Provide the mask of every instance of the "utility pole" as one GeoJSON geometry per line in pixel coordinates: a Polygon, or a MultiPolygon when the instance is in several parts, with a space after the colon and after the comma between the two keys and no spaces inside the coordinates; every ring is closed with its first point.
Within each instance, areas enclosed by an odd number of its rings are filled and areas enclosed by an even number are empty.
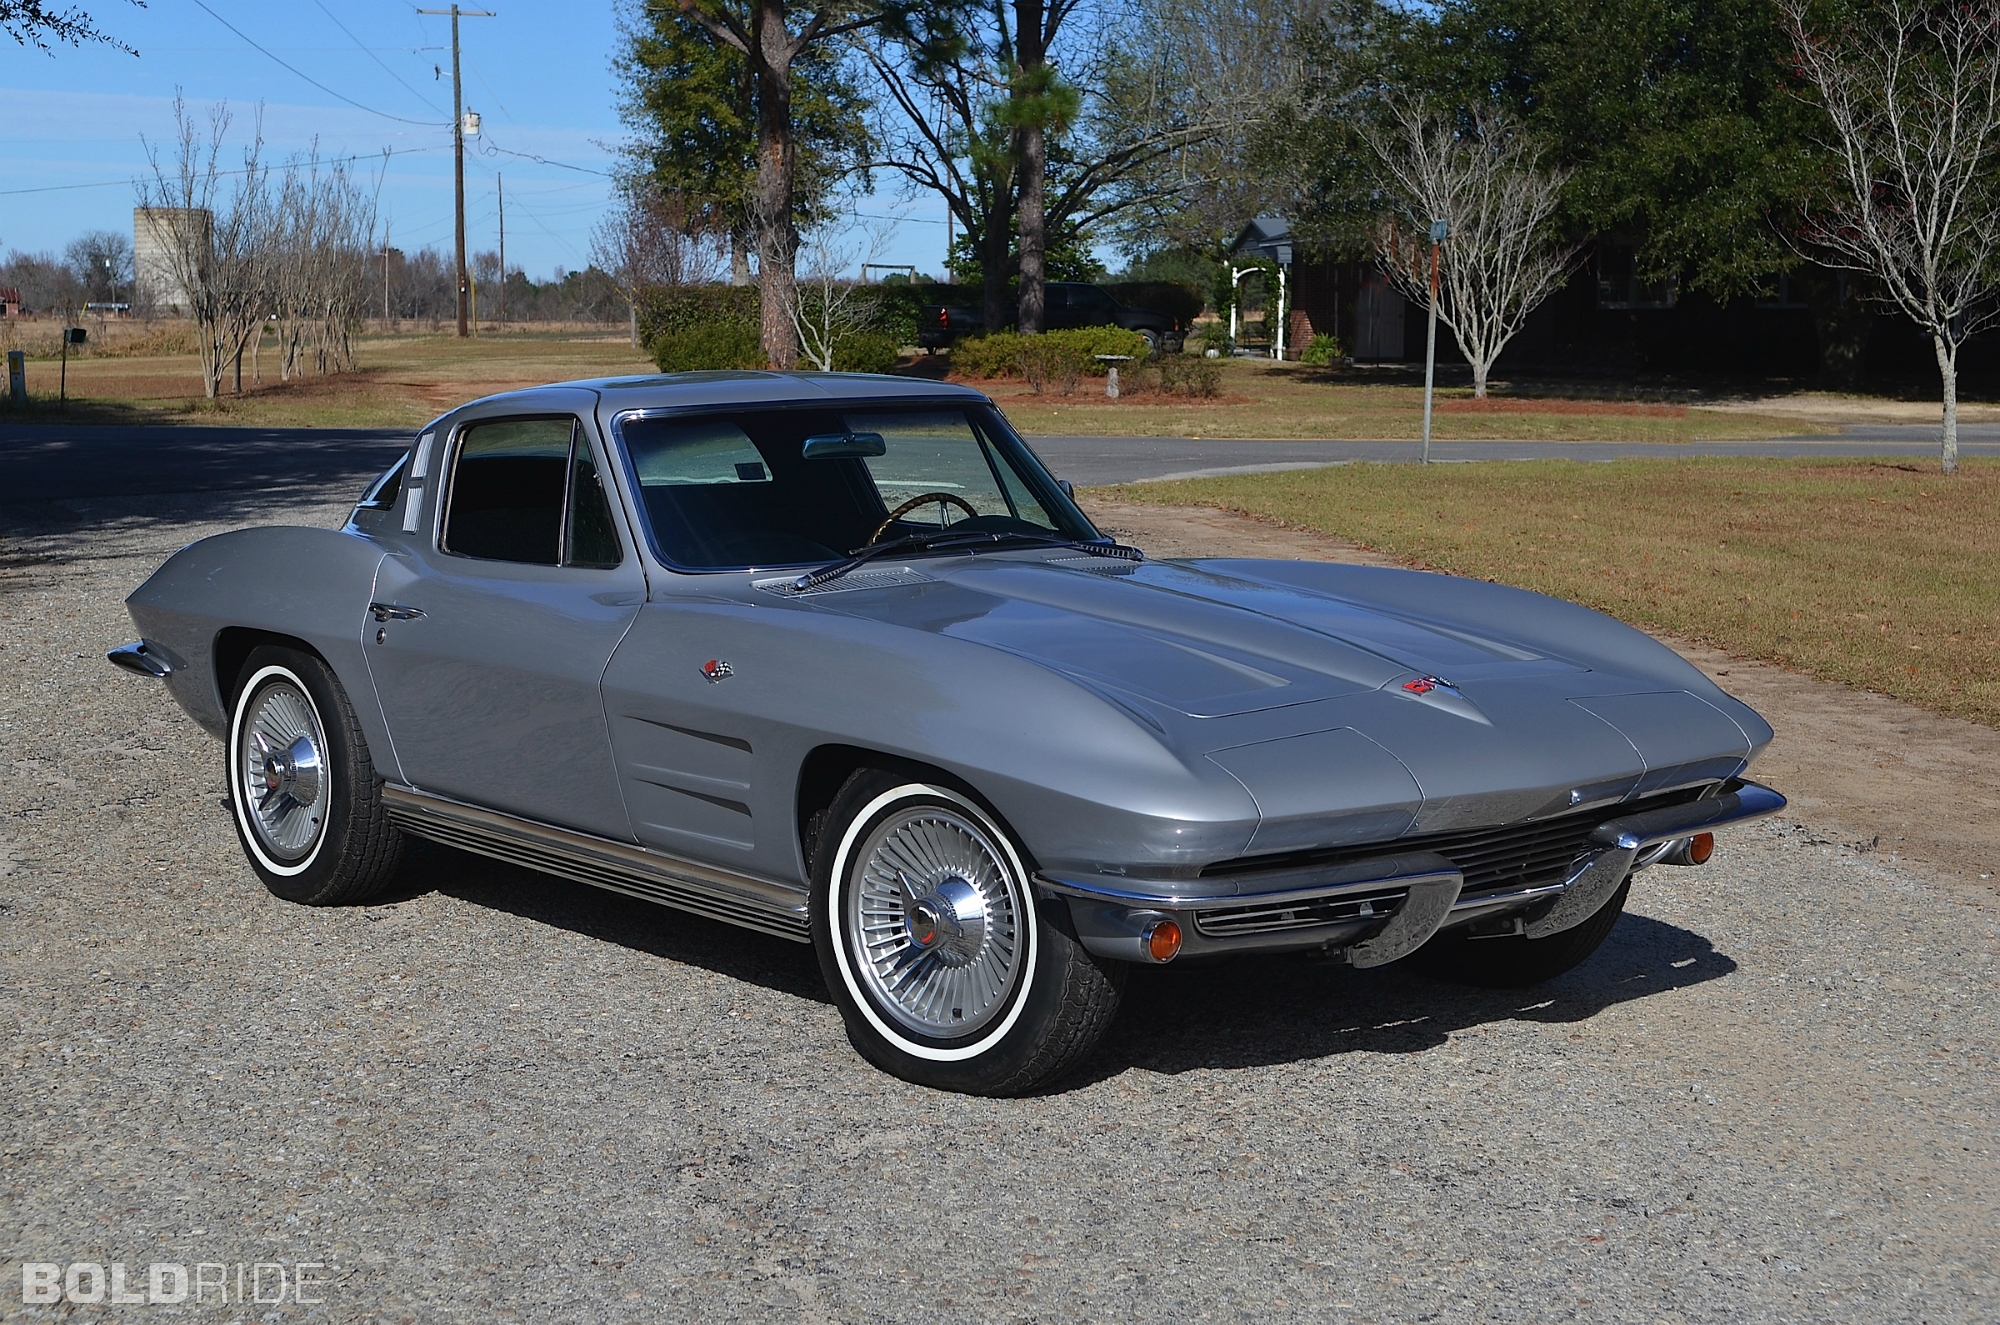
{"type": "Polygon", "coordinates": [[[499,287],[497,303],[496,320],[504,320],[504,298],[506,274],[505,248],[504,199],[504,183],[500,173],[496,171],[496,189],[498,201],[499,241],[499,287]]]}
{"type": "Polygon", "coordinates": [[[460,60],[459,21],[461,17],[497,17],[494,11],[463,10],[454,3],[449,9],[417,9],[419,14],[450,15],[452,28],[452,57],[454,88],[453,132],[455,173],[455,231],[457,310],[457,334],[459,338],[468,338],[469,284],[466,256],[464,187],[464,149],[465,113],[463,105],[460,60]]]}
{"type": "Polygon", "coordinates": [[[1431,253],[1425,387],[1422,436],[1421,463],[1428,465],[1432,428],[1432,409],[1441,246],[1448,234],[1447,220],[1438,219],[1430,226],[1431,253]]]}

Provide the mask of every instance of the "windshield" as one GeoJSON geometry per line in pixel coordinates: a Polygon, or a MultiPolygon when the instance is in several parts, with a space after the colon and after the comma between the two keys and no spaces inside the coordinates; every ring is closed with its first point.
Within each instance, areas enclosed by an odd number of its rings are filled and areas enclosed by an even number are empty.
{"type": "Polygon", "coordinates": [[[1102,538],[1023,445],[987,408],[864,406],[851,409],[789,408],[622,418],[619,432],[639,493],[648,537],[660,560],[677,567],[701,570],[810,565],[844,558],[867,544],[925,533],[987,533],[1088,540],[1102,538]]]}

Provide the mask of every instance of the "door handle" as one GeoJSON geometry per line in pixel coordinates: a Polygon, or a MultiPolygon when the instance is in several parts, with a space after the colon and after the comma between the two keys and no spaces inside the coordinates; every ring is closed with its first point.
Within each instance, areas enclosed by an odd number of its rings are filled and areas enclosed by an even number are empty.
{"type": "Polygon", "coordinates": [[[389,603],[373,602],[368,608],[378,623],[394,620],[411,620],[422,619],[427,615],[422,609],[389,603]]]}

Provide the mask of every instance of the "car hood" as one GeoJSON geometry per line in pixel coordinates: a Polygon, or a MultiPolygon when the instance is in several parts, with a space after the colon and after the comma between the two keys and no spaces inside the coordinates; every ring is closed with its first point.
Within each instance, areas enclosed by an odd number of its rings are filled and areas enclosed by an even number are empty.
{"type": "MultiPolygon", "coordinates": [[[[1266,583],[1185,562],[1128,563],[1082,555],[1050,561],[986,557],[945,564],[921,563],[928,584],[922,593],[853,593],[826,600],[826,606],[999,649],[1157,709],[1196,719],[1228,718],[1375,690],[1409,676],[1449,676],[1455,683],[1585,670],[1573,661],[1476,630],[1456,628],[1300,587],[1266,583]]],[[[1442,693],[1428,702],[1449,707],[1459,701],[1442,693]]]]}
{"type": "Polygon", "coordinates": [[[1264,820],[1255,847],[1275,851],[1324,843],[1330,813],[1346,823],[1335,835],[1364,840],[1554,813],[1735,775],[1769,738],[1769,728],[1661,645],[1598,614],[1501,587],[1415,574],[1390,582],[1425,597],[1424,612],[1325,585],[1284,582],[1301,573],[1289,563],[1120,562],[1085,555],[1045,560],[992,556],[916,564],[894,591],[829,594],[815,606],[987,646],[1061,674],[1131,712],[1184,755],[1223,767],[1255,797],[1264,820]],[[1509,598],[1498,610],[1440,613],[1424,590],[1509,598]],[[1583,646],[1571,651],[1533,621],[1537,605],[1547,605],[1583,646]],[[1633,660],[1630,667],[1605,666],[1606,638],[1633,660]]]}

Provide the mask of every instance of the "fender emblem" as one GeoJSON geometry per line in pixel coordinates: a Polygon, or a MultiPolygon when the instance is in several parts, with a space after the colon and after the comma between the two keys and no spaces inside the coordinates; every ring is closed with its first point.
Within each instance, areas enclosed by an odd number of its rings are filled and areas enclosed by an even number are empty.
{"type": "Polygon", "coordinates": [[[701,666],[701,674],[711,683],[720,681],[733,675],[733,668],[727,661],[711,659],[701,666]]]}
{"type": "Polygon", "coordinates": [[[1427,694],[1438,687],[1456,691],[1456,687],[1444,679],[1432,675],[1405,682],[1402,688],[1406,691],[1419,696],[1427,694]]]}

